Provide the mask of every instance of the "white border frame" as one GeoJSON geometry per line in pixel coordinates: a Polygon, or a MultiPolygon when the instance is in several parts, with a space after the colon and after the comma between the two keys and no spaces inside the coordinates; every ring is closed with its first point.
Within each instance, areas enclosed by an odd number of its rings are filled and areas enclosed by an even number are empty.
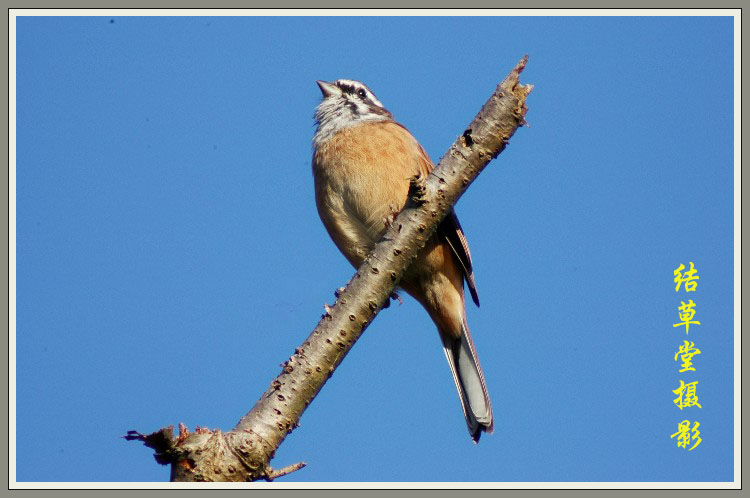
{"type": "Polygon", "coordinates": [[[452,9],[283,9],[9,9],[9,285],[9,464],[9,489],[468,489],[741,489],[741,220],[741,9],[474,9],[470,10],[452,9]],[[15,339],[16,321],[16,119],[16,78],[16,16],[218,16],[505,16],[714,16],[734,17],[734,305],[734,481],[728,482],[418,482],[314,482],[294,483],[274,482],[232,483],[88,482],[17,482],[15,461],[16,447],[16,343],[15,339]]]}

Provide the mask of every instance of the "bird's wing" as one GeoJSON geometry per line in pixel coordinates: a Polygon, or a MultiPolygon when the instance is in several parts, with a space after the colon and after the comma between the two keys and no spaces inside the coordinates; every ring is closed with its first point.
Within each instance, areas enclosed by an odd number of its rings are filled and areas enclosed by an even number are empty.
{"type": "MultiPolygon", "coordinates": [[[[463,273],[468,285],[474,303],[479,307],[479,300],[474,277],[472,261],[468,243],[454,210],[452,208],[449,213],[442,221],[439,225],[437,231],[438,236],[448,244],[462,267],[463,273]]],[[[418,144],[420,157],[419,155],[418,165],[420,174],[425,178],[433,171],[434,165],[425,150],[418,144]]]]}
{"type": "Polygon", "coordinates": [[[473,301],[478,307],[480,304],[473,272],[472,260],[467,240],[463,232],[457,217],[453,209],[449,213],[443,220],[438,227],[437,233],[442,239],[446,241],[461,264],[473,301]]]}

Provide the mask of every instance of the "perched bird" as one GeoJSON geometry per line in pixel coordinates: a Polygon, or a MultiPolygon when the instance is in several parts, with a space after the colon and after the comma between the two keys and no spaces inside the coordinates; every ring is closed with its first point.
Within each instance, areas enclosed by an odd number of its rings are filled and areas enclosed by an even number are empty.
{"type": "MultiPolygon", "coordinates": [[[[388,218],[399,212],[406,203],[410,178],[418,174],[425,177],[435,168],[428,155],[407,129],[398,123],[367,86],[357,81],[341,79],[334,82],[316,81],[324,97],[315,112],[316,130],[313,140],[313,157],[312,164],[317,208],[321,219],[337,247],[355,268],[361,264],[385,232],[388,218]]],[[[466,321],[464,287],[465,280],[473,300],[479,306],[468,244],[455,213],[451,210],[401,280],[400,287],[421,303],[437,326],[456,386],[471,437],[477,443],[482,431],[493,432],[492,409],[484,378],[466,321]]]]}

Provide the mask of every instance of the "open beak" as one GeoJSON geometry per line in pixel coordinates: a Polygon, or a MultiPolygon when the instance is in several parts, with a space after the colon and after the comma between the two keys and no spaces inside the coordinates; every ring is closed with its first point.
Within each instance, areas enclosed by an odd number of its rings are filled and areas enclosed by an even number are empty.
{"type": "Polygon", "coordinates": [[[322,93],[324,98],[328,97],[334,94],[338,94],[338,87],[334,84],[319,80],[315,82],[317,83],[322,93]]]}

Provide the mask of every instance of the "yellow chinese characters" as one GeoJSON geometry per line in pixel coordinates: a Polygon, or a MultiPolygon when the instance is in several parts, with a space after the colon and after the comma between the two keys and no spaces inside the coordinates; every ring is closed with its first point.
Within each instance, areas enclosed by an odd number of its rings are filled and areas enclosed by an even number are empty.
{"type": "Polygon", "coordinates": [[[683,380],[680,380],[680,387],[679,387],[671,392],[679,396],[673,400],[674,404],[682,410],[683,408],[688,407],[697,406],[698,408],[702,408],[698,401],[698,397],[696,393],[696,388],[698,381],[685,384],[683,380]]]}
{"type": "Polygon", "coordinates": [[[685,268],[684,264],[680,264],[678,268],[673,271],[675,276],[674,281],[676,283],[675,292],[679,291],[680,286],[684,283],[685,292],[691,292],[696,290],[697,286],[697,281],[700,277],[698,275],[693,262],[689,262],[691,268],[687,272],[681,273],[685,268]]]}
{"type": "MultiPolygon", "coordinates": [[[[677,438],[677,446],[690,451],[698,446],[702,440],[698,428],[701,424],[697,421],[693,421],[691,426],[691,420],[684,420],[678,424],[678,431],[670,436],[670,439],[677,438]]],[[[680,386],[671,392],[678,396],[672,401],[681,411],[685,408],[693,407],[702,408],[696,391],[698,381],[688,382],[680,379],[680,386]]],[[[699,278],[693,262],[689,262],[690,269],[686,271],[685,264],[680,264],[674,271],[675,292],[679,292],[684,283],[684,292],[692,292],[696,290],[699,278]]],[[[701,354],[701,350],[697,349],[692,341],[685,340],[674,354],[674,361],[681,360],[680,373],[697,371],[692,362],[693,356],[701,354]]],[[[680,322],[673,324],[673,328],[685,326],[686,335],[688,334],[690,325],[700,325],[701,323],[694,319],[696,313],[694,300],[689,299],[687,303],[683,300],[678,308],[680,322]]]]}
{"type": "Polygon", "coordinates": [[[673,323],[673,327],[685,326],[686,334],[688,334],[690,324],[698,325],[701,323],[696,320],[692,320],[694,317],[696,312],[694,308],[695,308],[695,303],[691,300],[687,303],[681,300],[681,306],[678,307],[679,313],[679,317],[681,322],[674,324],[673,323]]]}
{"type": "Polygon", "coordinates": [[[679,350],[674,354],[674,360],[677,361],[679,356],[682,362],[680,371],[680,373],[688,371],[695,371],[695,369],[692,365],[692,357],[701,353],[700,349],[695,348],[695,343],[685,340],[683,344],[679,346],[679,350]]]}
{"type": "Polygon", "coordinates": [[[670,436],[671,439],[677,436],[677,446],[683,448],[687,448],[691,442],[695,443],[687,450],[690,451],[696,447],[701,443],[700,432],[698,429],[700,423],[696,421],[691,429],[691,424],[689,420],[684,420],[678,424],[678,431],[670,436]]]}

